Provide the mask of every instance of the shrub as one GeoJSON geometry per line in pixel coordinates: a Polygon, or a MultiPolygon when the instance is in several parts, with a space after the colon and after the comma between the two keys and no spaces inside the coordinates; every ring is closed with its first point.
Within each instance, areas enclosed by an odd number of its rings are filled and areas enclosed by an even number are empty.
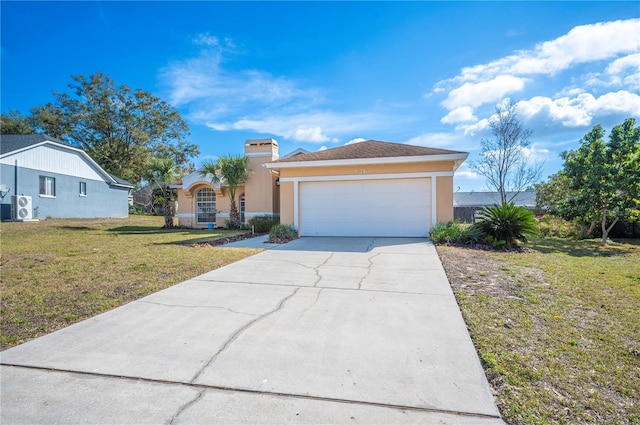
{"type": "Polygon", "coordinates": [[[269,233],[269,242],[276,242],[280,243],[289,241],[298,238],[297,230],[291,226],[283,224],[275,224],[271,229],[269,233]]]}
{"type": "Polygon", "coordinates": [[[549,215],[545,215],[538,220],[537,225],[539,232],[542,236],[547,236],[565,238],[579,238],[583,237],[583,232],[579,225],[574,222],[565,220],[561,218],[549,215]]]}
{"type": "Polygon", "coordinates": [[[241,222],[235,221],[229,219],[225,219],[224,224],[224,228],[227,230],[237,230],[242,228],[243,226],[241,222]]]}
{"type": "Polygon", "coordinates": [[[260,233],[268,233],[274,225],[279,224],[279,218],[268,215],[264,215],[260,216],[255,216],[248,220],[247,224],[251,230],[252,225],[255,232],[260,233]]]}
{"type": "Polygon", "coordinates": [[[474,244],[480,241],[483,236],[481,230],[473,226],[454,221],[446,224],[438,223],[431,229],[430,236],[433,242],[437,244],[474,244]]]}
{"type": "Polygon", "coordinates": [[[478,221],[473,225],[481,230],[484,235],[493,237],[494,244],[504,240],[506,248],[512,248],[520,241],[526,242],[527,236],[534,235],[538,233],[535,219],[531,211],[526,208],[521,206],[517,206],[513,203],[503,203],[500,205],[495,204],[491,207],[486,207],[478,213],[478,221]]]}

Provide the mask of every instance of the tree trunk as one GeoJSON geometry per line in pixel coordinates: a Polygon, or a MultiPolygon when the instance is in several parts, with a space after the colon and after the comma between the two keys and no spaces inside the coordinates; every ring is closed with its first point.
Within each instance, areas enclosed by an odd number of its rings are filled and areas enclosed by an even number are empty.
{"type": "Polygon", "coordinates": [[[240,218],[238,210],[236,205],[235,200],[231,202],[230,211],[230,220],[235,224],[239,225],[240,223],[240,218]]]}
{"type": "Polygon", "coordinates": [[[618,221],[620,217],[616,217],[611,225],[607,228],[606,225],[606,210],[604,211],[602,222],[602,239],[601,244],[603,245],[607,245],[607,243],[608,235],[611,230],[618,221]]]}
{"type": "Polygon", "coordinates": [[[594,231],[597,224],[597,219],[594,219],[591,223],[587,231],[585,236],[587,237],[591,237],[592,236],[594,231]]]}
{"type": "Polygon", "coordinates": [[[170,193],[168,190],[165,192],[164,201],[164,216],[165,226],[163,226],[167,229],[170,229],[174,227],[173,224],[173,213],[170,206],[170,193]]]}

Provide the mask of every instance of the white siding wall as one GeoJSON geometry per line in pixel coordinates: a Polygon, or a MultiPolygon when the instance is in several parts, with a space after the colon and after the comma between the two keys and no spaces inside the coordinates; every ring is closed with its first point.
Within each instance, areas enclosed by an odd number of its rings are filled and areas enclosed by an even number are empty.
{"type": "Polygon", "coordinates": [[[47,172],[60,174],[92,180],[96,180],[105,181],[105,178],[79,153],[62,149],[49,145],[42,145],[13,154],[8,155],[0,159],[0,163],[12,166],[14,166],[17,159],[19,168],[20,167],[47,172]]]}

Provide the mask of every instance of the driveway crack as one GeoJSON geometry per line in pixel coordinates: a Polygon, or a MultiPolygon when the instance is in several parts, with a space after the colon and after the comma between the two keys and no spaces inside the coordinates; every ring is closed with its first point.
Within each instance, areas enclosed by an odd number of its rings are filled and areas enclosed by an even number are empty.
{"type": "Polygon", "coordinates": [[[319,284],[322,279],[322,277],[319,269],[328,263],[328,262],[332,257],[336,253],[332,252],[323,263],[314,268],[314,270],[317,276],[317,281],[314,283],[313,287],[317,287],[318,283],[319,284]]]}
{"type": "Polygon", "coordinates": [[[218,306],[212,306],[190,305],[185,305],[169,304],[157,302],[149,301],[138,300],[137,302],[162,306],[180,308],[187,308],[191,309],[194,308],[215,309],[219,309],[226,310],[233,313],[251,316],[255,317],[259,316],[258,314],[248,313],[234,310],[229,308],[218,306]]]}
{"type": "Polygon", "coordinates": [[[377,253],[373,255],[368,257],[367,259],[369,263],[369,265],[367,268],[367,273],[362,277],[358,283],[358,290],[362,289],[362,284],[365,279],[370,275],[373,264],[372,259],[379,255],[381,253],[377,253]]]}
{"type": "Polygon", "coordinates": [[[206,389],[202,389],[194,398],[179,408],[175,415],[170,419],[169,425],[173,425],[177,418],[187,409],[199,400],[203,395],[206,391],[206,389]]]}
{"type": "Polygon", "coordinates": [[[316,296],[316,297],[313,303],[302,311],[301,316],[302,316],[310,309],[317,304],[318,301],[321,293],[325,288],[320,288],[317,293],[316,296]]]}
{"type": "Polygon", "coordinates": [[[276,308],[263,314],[248,322],[233,333],[222,346],[209,360],[194,376],[190,381],[190,383],[194,383],[198,379],[205,369],[213,363],[217,357],[229,347],[232,342],[236,340],[238,336],[259,321],[277,312],[282,309],[286,301],[292,297],[301,289],[298,286],[293,292],[282,299],[276,308]]]}

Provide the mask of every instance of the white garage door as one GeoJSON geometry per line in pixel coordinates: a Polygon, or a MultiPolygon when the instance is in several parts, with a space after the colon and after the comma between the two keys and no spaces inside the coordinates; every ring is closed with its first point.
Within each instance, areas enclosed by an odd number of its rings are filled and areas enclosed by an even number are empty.
{"type": "Polygon", "coordinates": [[[431,201],[430,178],[415,179],[361,180],[354,181],[300,182],[300,235],[305,236],[383,236],[424,237],[428,236],[431,220],[431,201]]]}

